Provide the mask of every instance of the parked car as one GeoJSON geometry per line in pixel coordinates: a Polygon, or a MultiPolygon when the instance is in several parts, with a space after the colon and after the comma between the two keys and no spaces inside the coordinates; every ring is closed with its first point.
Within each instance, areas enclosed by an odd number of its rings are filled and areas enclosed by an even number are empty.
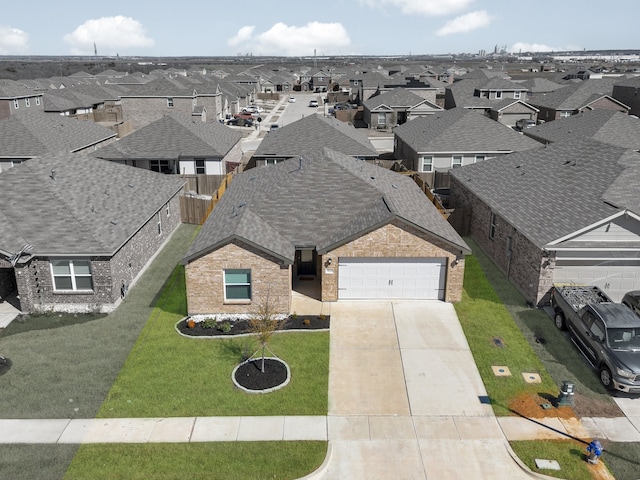
{"type": "Polygon", "coordinates": [[[309,101],[308,106],[311,107],[318,107],[318,101],[314,100],[310,100],[312,101],[309,101]]]}
{"type": "Polygon", "coordinates": [[[254,125],[254,123],[252,119],[239,118],[233,118],[227,121],[227,125],[246,126],[250,127],[254,125]]]}
{"type": "Polygon", "coordinates": [[[296,98],[294,97],[289,97],[289,103],[294,103],[296,102],[296,98]]]}
{"type": "Polygon", "coordinates": [[[256,120],[261,121],[260,115],[257,113],[241,112],[243,113],[235,114],[234,116],[235,118],[239,118],[247,120],[256,120]]]}
{"type": "Polygon", "coordinates": [[[536,126],[536,121],[532,119],[521,119],[516,121],[516,129],[521,130],[519,131],[526,129],[531,128],[536,126]]]}
{"type": "Polygon", "coordinates": [[[640,318],[622,303],[614,303],[598,287],[589,286],[563,285],[554,287],[552,291],[552,304],[555,314],[555,323],[558,328],[565,328],[569,330],[573,342],[592,366],[598,370],[601,383],[607,388],[628,393],[640,394],[640,318]]]}
{"type": "Polygon", "coordinates": [[[274,124],[270,125],[269,131],[273,131],[278,129],[279,127],[279,125],[277,124],[274,124]]]}
{"type": "Polygon", "coordinates": [[[632,291],[628,292],[624,295],[622,299],[622,303],[635,312],[635,313],[640,315],[640,290],[635,290],[637,291],[632,291]]]}

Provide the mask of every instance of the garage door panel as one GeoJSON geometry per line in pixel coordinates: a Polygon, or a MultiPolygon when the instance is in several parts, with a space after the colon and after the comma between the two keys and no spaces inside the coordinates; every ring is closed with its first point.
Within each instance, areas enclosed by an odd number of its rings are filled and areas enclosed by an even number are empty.
{"type": "Polygon", "coordinates": [[[340,299],[444,299],[445,272],[446,259],[394,258],[343,258],[339,260],[338,278],[340,299]]]}
{"type": "Polygon", "coordinates": [[[621,301],[623,295],[628,291],[640,289],[640,266],[634,265],[625,266],[619,265],[556,265],[554,272],[554,283],[579,283],[591,285],[595,285],[603,289],[609,297],[616,302],[621,301]]]}

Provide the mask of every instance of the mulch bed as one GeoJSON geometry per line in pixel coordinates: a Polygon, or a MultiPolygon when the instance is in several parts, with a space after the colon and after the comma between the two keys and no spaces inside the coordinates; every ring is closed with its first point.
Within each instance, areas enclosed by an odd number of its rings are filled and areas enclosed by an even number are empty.
{"type": "MultiPolygon", "coordinates": [[[[240,319],[223,319],[214,326],[210,328],[203,328],[203,322],[196,322],[192,329],[187,326],[188,317],[177,323],[177,329],[183,334],[189,336],[232,336],[242,334],[251,333],[250,325],[248,320],[240,319]],[[229,331],[224,331],[221,327],[225,322],[232,326],[229,331]]],[[[283,321],[279,330],[311,330],[328,329],[330,326],[330,315],[323,317],[312,315],[299,315],[295,317],[290,317],[283,321]]]]}
{"type": "Polygon", "coordinates": [[[619,417],[624,415],[617,405],[612,402],[608,402],[587,397],[578,393],[574,393],[574,406],[557,406],[557,398],[551,396],[547,394],[540,395],[534,394],[524,394],[514,399],[510,402],[509,407],[514,413],[530,418],[545,418],[554,417],[566,419],[571,418],[594,417],[619,417]],[[541,404],[550,404],[554,407],[550,409],[543,409],[541,404]]]}
{"type": "Polygon", "coordinates": [[[260,357],[239,366],[235,373],[235,379],[239,385],[249,390],[254,390],[258,391],[273,388],[284,383],[287,378],[287,369],[285,364],[280,361],[270,358],[265,358],[265,373],[261,372],[262,362],[260,357]]]}

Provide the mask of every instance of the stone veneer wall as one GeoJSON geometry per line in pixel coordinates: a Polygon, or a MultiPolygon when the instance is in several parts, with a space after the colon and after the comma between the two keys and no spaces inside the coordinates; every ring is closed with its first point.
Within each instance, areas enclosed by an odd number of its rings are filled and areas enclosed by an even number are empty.
{"type": "Polygon", "coordinates": [[[279,260],[249,245],[239,241],[234,241],[187,264],[185,268],[188,313],[192,315],[199,314],[245,314],[253,312],[268,294],[271,301],[277,304],[281,313],[289,313],[291,302],[291,266],[283,265],[279,260]],[[251,269],[251,302],[229,302],[224,299],[224,269],[251,269]]]}
{"type": "Polygon", "coordinates": [[[470,212],[471,220],[470,235],[495,264],[519,290],[528,301],[535,305],[545,302],[553,283],[553,269],[555,262],[552,254],[549,258],[544,257],[541,249],[533,243],[504,219],[498,215],[493,239],[489,239],[489,234],[492,210],[469,190],[451,177],[452,205],[456,209],[460,208],[470,212]],[[511,258],[508,254],[509,243],[511,247],[511,258]]]}
{"type": "Polygon", "coordinates": [[[331,268],[334,274],[327,274],[322,267],[322,301],[334,301],[338,300],[339,258],[344,257],[357,257],[438,258],[446,258],[445,302],[458,302],[462,296],[464,269],[464,262],[462,258],[457,265],[452,266],[452,262],[456,259],[456,253],[453,248],[437,238],[428,235],[415,228],[398,221],[394,221],[356,239],[329,252],[318,259],[319,265],[324,265],[328,258],[332,259],[331,268]]]}

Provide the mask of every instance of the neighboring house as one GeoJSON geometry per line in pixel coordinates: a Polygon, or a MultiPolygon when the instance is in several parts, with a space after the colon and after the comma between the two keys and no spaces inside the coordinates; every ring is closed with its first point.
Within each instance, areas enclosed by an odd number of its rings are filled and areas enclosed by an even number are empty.
{"type": "Polygon", "coordinates": [[[585,138],[579,138],[572,141],[558,142],[543,148],[512,154],[502,160],[491,160],[451,171],[451,204],[456,209],[450,220],[463,235],[470,235],[532,305],[544,305],[549,299],[549,291],[554,283],[574,283],[600,286],[615,301],[619,301],[625,292],[640,288],[640,155],[633,151],[585,138]]]}
{"type": "Polygon", "coordinates": [[[364,120],[371,129],[381,130],[389,130],[416,118],[432,115],[443,110],[442,108],[435,104],[414,93],[403,88],[397,88],[390,91],[374,96],[363,102],[363,112],[364,120]]]}
{"type": "Polygon", "coordinates": [[[97,124],[60,116],[53,116],[40,111],[32,111],[18,115],[14,115],[0,122],[0,172],[29,159],[49,154],[89,152],[115,141],[116,135],[113,131],[97,124]]]}
{"type": "Polygon", "coordinates": [[[596,80],[577,81],[553,92],[531,94],[528,103],[539,109],[538,120],[547,122],[568,117],[586,110],[601,109],[619,111],[625,113],[629,113],[629,107],[611,96],[613,84],[616,79],[600,79],[596,80]]]}
{"type": "Polygon", "coordinates": [[[5,290],[0,293],[4,297],[12,287],[17,290],[21,312],[71,311],[76,312],[109,311],[116,307],[156,253],[180,223],[179,196],[185,182],[178,177],[162,175],[77,154],[44,155],[0,174],[0,259],[0,286],[5,290]]]}
{"type": "Polygon", "coordinates": [[[613,145],[634,150],[640,152],[640,120],[636,117],[612,110],[595,109],[597,110],[588,110],[572,116],[560,122],[551,122],[523,130],[524,134],[542,143],[550,143],[577,138],[589,138],[613,145]]]}
{"type": "Polygon", "coordinates": [[[240,141],[242,137],[241,133],[219,123],[205,123],[191,116],[176,114],[166,116],[95,152],[95,157],[163,173],[222,175],[227,174],[227,163],[236,165],[241,161],[242,155],[240,141]]]}
{"type": "Polygon", "coordinates": [[[448,173],[450,169],[521,151],[542,147],[540,143],[526,137],[476,111],[462,108],[440,111],[435,115],[413,120],[394,129],[394,157],[402,162],[405,167],[416,172],[433,188],[448,188],[448,173]]]}
{"type": "Polygon", "coordinates": [[[6,119],[16,114],[26,111],[36,110],[43,111],[42,92],[26,88],[26,87],[10,80],[0,80],[0,120],[6,119]]]}
{"type": "Polygon", "coordinates": [[[619,81],[613,85],[612,97],[618,101],[630,107],[629,113],[636,116],[640,116],[640,76],[636,76],[631,78],[619,81]]]}
{"type": "Polygon", "coordinates": [[[284,313],[290,310],[292,291],[300,281],[318,287],[321,301],[338,301],[344,299],[437,299],[456,302],[461,298],[465,255],[470,253],[469,247],[410,178],[323,148],[303,157],[238,174],[208,218],[184,258],[188,314],[239,314],[251,312],[268,296],[284,313]]]}
{"type": "Polygon", "coordinates": [[[330,146],[333,150],[360,160],[373,160],[378,157],[378,153],[366,134],[350,125],[330,117],[325,117],[318,114],[312,114],[268,133],[260,143],[248,164],[246,168],[258,167],[278,163],[290,158],[302,156],[319,150],[326,146],[330,146]]]}

